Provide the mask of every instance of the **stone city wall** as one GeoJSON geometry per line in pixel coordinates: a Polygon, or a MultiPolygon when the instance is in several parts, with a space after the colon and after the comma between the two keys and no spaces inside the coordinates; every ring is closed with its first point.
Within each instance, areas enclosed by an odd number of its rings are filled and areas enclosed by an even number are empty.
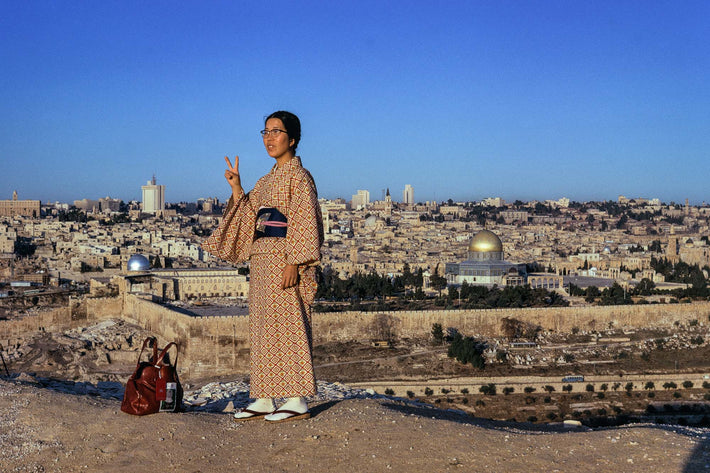
{"type": "MultiPolygon", "coordinates": [[[[501,318],[509,317],[539,325],[549,331],[570,332],[574,327],[584,330],[608,328],[610,324],[614,327],[672,327],[675,322],[686,324],[694,319],[707,324],[710,311],[710,302],[693,304],[678,304],[623,306],[480,310],[405,311],[386,313],[392,318],[396,335],[402,338],[429,337],[433,323],[440,323],[444,327],[454,327],[467,335],[501,336],[501,318]]],[[[133,295],[126,295],[123,317],[159,335],[164,341],[177,341],[181,347],[181,370],[186,376],[195,377],[248,372],[248,316],[218,317],[190,317],[133,295]]],[[[375,320],[383,315],[371,312],[345,312],[341,313],[317,313],[313,315],[314,344],[353,340],[368,342],[375,337],[375,320]]]]}
{"type": "Polygon", "coordinates": [[[160,336],[161,346],[170,341],[176,342],[180,348],[180,357],[178,364],[181,375],[188,378],[248,372],[249,365],[248,317],[243,316],[229,317],[194,317],[183,314],[127,293],[122,317],[160,336]]]}
{"type": "Polygon", "coordinates": [[[37,332],[56,332],[68,330],[86,325],[88,320],[111,317],[121,317],[123,305],[121,298],[87,298],[81,299],[69,298],[67,306],[45,310],[25,316],[21,318],[0,321],[0,343],[5,347],[17,347],[27,338],[37,332]]]}
{"type": "MultiPolygon", "coordinates": [[[[540,326],[547,331],[569,333],[574,327],[583,330],[603,330],[608,328],[639,327],[672,327],[675,322],[686,324],[692,320],[707,324],[710,316],[710,301],[691,304],[658,304],[611,306],[470,310],[443,310],[384,312],[393,318],[396,334],[400,337],[410,338],[430,336],[433,323],[440,323],[443,328],[452,327],[466,335],[501,336],[501,318],[508,317],[540,326]]],[[[369,340],[374,337],[373,323],[379,314],[375,312],[314,313],[314,337],[316,343],[338,340],[369,340]]]]}
{"type": "MultiPolygon", "coordinates": [[[[501,318],[508,317],[541,326],[545,331],[570,332],[574,327],[583,330],[601,330],[611,327],[671,327],[677,322],[685,325],[694,319],[706,325],[710,312],[710,302],[691,304],[650,304],[646,305],[476,310],[439,310],[427,311],[315,313],[313,317],[314,344],[353,340],[368,342],[377,336],[377,324],[383,317],[391,323],[398,338],[420,338],[430,336],[433,323],[440,323],[444,328],[453,327],[466,335],[501,336],[501,318]]],[[[130,294],[124,296],[112,298],[89,298],[82,301],[72,300],[69,307],[49,311],[15,320],[0,321],[0,342],[8,346],[25,335],[40,330],[61,330],[82,325],[89,321],[120,317],[156,334],[160,340],[161,346],[170,341],[176,341],[180,348],[179,369],[184,378],[190,378],[248,372],[249,364],[248,316],[216,317],[192,317],[130,294]]]]}

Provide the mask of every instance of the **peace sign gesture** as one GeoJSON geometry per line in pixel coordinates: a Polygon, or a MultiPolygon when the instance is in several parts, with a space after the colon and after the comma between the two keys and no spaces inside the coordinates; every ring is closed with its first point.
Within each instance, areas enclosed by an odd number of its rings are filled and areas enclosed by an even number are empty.
{"type": "Polygon", "coordinates": [[[234,162],[234,166],[232,166],[231,162],[228,156],[224,157],[228,167],[225,171],[225,176],[235,196],[239,194],[243,191],[241,184],[240,176],[238,168],[239,164],[239,157],[235,155],[234,162]]]}

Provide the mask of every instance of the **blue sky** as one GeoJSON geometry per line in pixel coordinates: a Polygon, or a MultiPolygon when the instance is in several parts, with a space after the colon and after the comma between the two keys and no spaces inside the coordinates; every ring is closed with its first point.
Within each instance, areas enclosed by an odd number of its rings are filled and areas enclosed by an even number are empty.
{"type": "Polygon", "coordinates": [[[109,196],[125,200],[140,199],[140,187],[155,173],[170,202],[228,196],[223,157],[240,155],[244,186],[250,186],[273,165],[258,136],[265,115],[282,108],[300,116],[304,130],[299,153],[316,180],[321,196],[350,198],[358,189],[368,189],[374,199],[386,188],[400,201],[405,183],[415,187],[415,200],[477,200],[498,195],[509,201],[538,199],[615,200],[619,194],[697,204],[710,199],[710,1],[369,1],[291,1],[249,2],[207,1],[46,1],[2,0],[0,12],[0,198],[9,198],[16,188],[21,198],[70,202],[77,199],[109,196]]]}

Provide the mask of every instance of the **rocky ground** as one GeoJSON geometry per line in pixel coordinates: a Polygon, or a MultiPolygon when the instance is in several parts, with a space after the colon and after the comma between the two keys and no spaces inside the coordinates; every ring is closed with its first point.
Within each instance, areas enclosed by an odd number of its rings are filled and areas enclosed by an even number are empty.
{"type": "MultiPolygon", "coordinates": [[[[89,394],[69,393],[48,382],[26,376],[12,380],[0,380],[1,472],[134,472],[138,468],[147,471],[210,472],[234,471],[265,472],[337,471],[342,472],[435,472],[458,471],[531,472],[605,471],[710,472],[710,439],[706,430],[654,425],[635,425],[611,429],[566,428],[488,421],[471,417],[458,411],[442,410],[414,402],[352,393],[346,395],[344,388],[336,389],[341,394],[311,402],[312,419],[270,425],[264,421],[237,423],[224,410],[224,399],[197,407],[187,406],[187,412],[136,417],[121,413],[119,400],[99,391],[89,394]]],[[[206,397],[203,391],[190,398],[206,397]]],[[[208,390],[223,390],[213,385],[208,390]]],[[[241,403],[243,398],[229,399],[241,403]]]]}
{"type": "MultiPolygon", "coordinates": [[[[631,424],[614,428],[591,428],[553,423],[546,425],[524,422],[495,421],[482,418],[480,405],[476,412],[458,410],[461,406],[440,395],[438,408],[415,399],[401,399],[350,388],[346,382],[367,372],[376,377],[442,370],[448,374],[469,374],[470,366],[461,366],[424,342],[375,352],[375,360],[354,364],[374,355],[371,346],[344,344],[316,348],[317,375],[320,380],[318,396],[308,400],[314,417],[304,421],[269,424],[264,421],[235,423],[229,412],[248,403],[248,385],[245,379],[213,380],[189,380],[186,386],[185,412],[136,417],[120,412],[123,384],[135,365],[136,351],[147,333],[122,321],[106,321],[60,334],[40,333],[28,338],[28,343],[5,352],[12,376],[0,378],[0,471],[117,472],[144,469],[193,472],[238,471],[266,472],[317,471],[361,472],[398,471],[406,472],[475,471],[511,472],[548,471],[607,471],[710,472],[710,429],[664,424],[631,424]]],[[[495,403],[510,397],[497,395],[495,403]]]]}

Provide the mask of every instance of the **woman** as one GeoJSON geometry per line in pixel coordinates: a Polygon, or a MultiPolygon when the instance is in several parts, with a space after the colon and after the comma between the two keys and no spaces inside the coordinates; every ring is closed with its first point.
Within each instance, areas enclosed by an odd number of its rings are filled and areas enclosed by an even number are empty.
{"type": "Polygon", "coordinates": [[[261,132],[267,153],[276,161],[270,172],[258,180],[253,190],[245,195],[239,173],[239,157],[235,156],[234,167],[226,156],[228,168],[224,174],[233,192],[219,227],[202,245],[207,252],[234,263],[250,260],[249,312],[250,316],[250,396],[256,400],[234,415],[236,420],[265,419],[274,423],[311,417],[304,397],[317,393],[312,363],[312,345],[310,307],[316,291],[315,266],[320,260],[320,247],[323,242],[323,228],[315,183],[295,152],[301,136],[300,121],[296,115],[282,110],[268,116],[261,132]],[[274,398],[289,398],[276,410],[274,398]]]}

